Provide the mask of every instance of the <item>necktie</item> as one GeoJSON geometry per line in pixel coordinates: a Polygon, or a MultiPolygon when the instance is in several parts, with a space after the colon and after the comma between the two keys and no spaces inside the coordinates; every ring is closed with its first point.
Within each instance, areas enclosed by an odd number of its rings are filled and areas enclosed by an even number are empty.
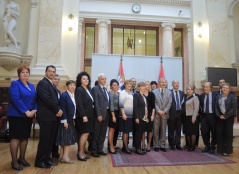
{"type": "Polygon", "coordinates": [[[106,95],[106,90],[103,86],[102,90],[103,89],[104,96],[107,100],[108,101],[109,100],[107,94],[106,95]]]}
{"type": "Polygon", "coordinates": [[[174,91],[176,92],[176,110],[180,110],[180,103],[178,95],[178,91],[174,91]]]}
{"type": "Polygon", "coordinates": [[[206,114],[209,114],[209,94],[205,94],[207,95],[206,102],[206,114]]]}
{"type": "Polygon", "coordinates": [[[161,91],[161,96],[163,100],[164,95],[163,88],[161,91]]]}

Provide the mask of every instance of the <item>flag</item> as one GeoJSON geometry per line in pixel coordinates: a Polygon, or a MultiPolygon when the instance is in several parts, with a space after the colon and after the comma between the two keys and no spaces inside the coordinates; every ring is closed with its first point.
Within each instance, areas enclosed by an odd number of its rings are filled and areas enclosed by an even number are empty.
{"type": "Polygon", "coordinates": [[[120,87],[124,85],[125,78],[123,68],[122,62],[123,60],[121,56],[120,64],[119,68],[118,77],[117,79],[119,83],[119,87],[122,88],[120,87]]]}
{"type": "Polygon", "coordinates": [[[164,80],[165,78],[164,69],[163,65],[162,56],[161,58],[160,71],[158,81],[158,88],[160,88],[160,85],[159,80],[163,78],[164,80]]]}

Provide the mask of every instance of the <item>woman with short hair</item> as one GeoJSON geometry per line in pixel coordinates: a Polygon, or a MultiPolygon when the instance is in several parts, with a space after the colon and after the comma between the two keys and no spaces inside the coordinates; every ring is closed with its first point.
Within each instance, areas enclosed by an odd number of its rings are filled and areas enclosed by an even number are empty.
{"type": "Polygon", "coordinates": [[[217,97],[215,110],[217,119],[216,124],[216,131],[217,149],[217,153],[223,155],[223,156],[227,156],[232,153],[233,133],[234,116],[236,115],[236,109],[237,105],[235,97],[232,93],[230,95],[231,87],[229,83],[225,83],[222,87],[222,94],[221,94],[217,97]]]}
{"type": "Polygon", "coordinates": [[[25,159],[25,155],[28,143],[28,139],[30,136],[32,121],[32,119],[35,115],[37,111],[36,93],[34,85],[28,82],[30,75],[30,69],[25,66],[20,66],[17,70],[18,75],[19,79],[12,82],[10,88],[10,101],[8,109],[9,130],[10,138],[11,138],[10,145],[10,149],[12,160],[11,164],[13,169],[18,170],[24,170],[20,165],[21,164],[24,166],[31,166],[25,159]],[[18,151],[18,147],[20,150],[20,157],[21,158],[17,159],[18,151]]]}

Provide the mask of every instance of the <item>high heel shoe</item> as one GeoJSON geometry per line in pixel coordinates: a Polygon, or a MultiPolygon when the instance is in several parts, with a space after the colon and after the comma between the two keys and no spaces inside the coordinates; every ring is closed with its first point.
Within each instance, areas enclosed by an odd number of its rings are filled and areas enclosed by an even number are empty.
{"type": "Polygon", "coordinates": [[[80,154],[77,154],[77,159],[80,161],[87,161],[87,158],[82,158],[78,155],[80,154]]]}
{"type": "Polygon", "coordinates": [[[108,148],[109,152],[109,153],[113,154],[117,154],[117,153],[116,149],[114,152],[109,149],[108,148]]]}
{"type": "Polygon", "coordinates": [[[23,169],[19,164],[15,164],[11,163],[12,169],[22,171],[23,169]]]}
{"type": "Polygon", "coordinates": [[[28,167],[29,166],[31,165],[25,160],[18,159],[18,163],[23,165],[24,166],[28,167]]]}
{"type": "Polygon", "coordinates": [[[123,149],[121,150],[127,154],[131,154],[133,153],[129,150],[123,149]]]}

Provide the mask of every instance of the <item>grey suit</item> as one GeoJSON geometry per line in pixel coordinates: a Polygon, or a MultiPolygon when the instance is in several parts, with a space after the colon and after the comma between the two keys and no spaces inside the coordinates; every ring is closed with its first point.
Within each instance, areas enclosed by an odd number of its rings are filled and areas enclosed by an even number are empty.
{"type": "Polygon", "coordinates": [[[95,117],[94,122],[94,133],[92,143],[92,152],[100,152],[103,150],[104,142],[106,134],[108,122],[109,103],[109,96],[106,95],[106,89],[103,90],[99,84],[92,89],[92,92],[94,100],[95,117]],[[98,121],[98,116],[102,116],[102,122],[98,121]]]}
{"type": "Polygon", "coordinates": [[[162,98],[161,93],[161,88],[159,88],[152,91],[155,95],[155,108],[156,112],[154,122],[154,147],[158,147],[165,148],[166,140],[166,133],[167,121],[169,117],[169,110],[171,106],[172,102],[172,94],[170,90],[166,89],[164,89],[164,94],[162,98]],[[159,113],[160,111],[164,111],[165,113],[164,115],[160,116],[159,113]],[[160,132],[160,137],[159,135],[160,132]]]}

